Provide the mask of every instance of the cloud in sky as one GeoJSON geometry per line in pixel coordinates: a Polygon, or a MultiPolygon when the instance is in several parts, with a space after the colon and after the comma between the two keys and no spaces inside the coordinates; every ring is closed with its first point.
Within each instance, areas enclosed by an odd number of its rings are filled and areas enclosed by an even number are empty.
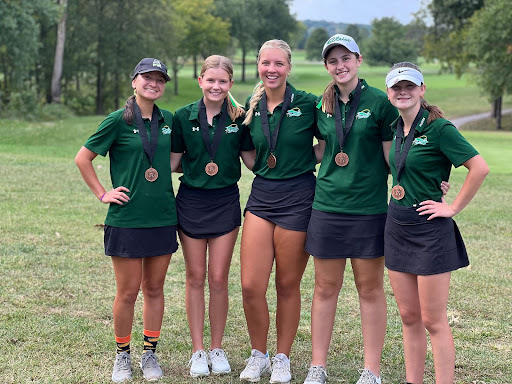
{"type": "Polygon", "coordinates": [[[363,24],[371,24],[373,19],[379,19],[385,17],[394,17],[403,24],[407,24],[413,20],[412,14],[417,12],[425,1],[419,0],[293,0],[290,5],[291,13],[296,15],[299,20],[323,20],[337,22],[363,24]]]}

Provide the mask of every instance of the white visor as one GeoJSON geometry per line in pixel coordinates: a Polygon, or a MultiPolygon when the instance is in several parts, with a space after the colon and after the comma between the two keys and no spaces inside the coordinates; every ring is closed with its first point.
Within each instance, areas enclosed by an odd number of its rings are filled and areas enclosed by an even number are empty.
{"type": "Polygon", "coordinates": [[[417,70],[413,68],[405,67],[400,67],[395,69],[388,73],[386,77],[386,87],[389,88],[401,81],[410,81],[418,86],[422,86],[421,85],[424,81],[422,73],[417,70]]]}

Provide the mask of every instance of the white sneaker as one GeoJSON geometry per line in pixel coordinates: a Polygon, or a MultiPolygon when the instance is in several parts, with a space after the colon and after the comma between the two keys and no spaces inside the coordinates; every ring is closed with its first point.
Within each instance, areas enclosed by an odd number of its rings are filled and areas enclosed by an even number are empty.
{"type": "Polygon", "coordinates": [[[365,370],[359,371],[361,375],[359,379],[356,384],[381,384],[381,379],[374,374],[369,370],[367,369],[363,369],[365,370]]]}
{"type": "Polygon", "coordinates": [[[156,381],[162,377],[163,373],[161,368],[157,360],[156,354],[153,351],[149,350],[142,354],[141,361],[140,365],[143,372],[143,377],[148,381],[156,381]]]}
{"type": "Polygon", "coordinates": [[[303,384],[322,384],[326,383],[327,374],[325,368],[322,366],[311,366],[308,371],[308,374],[303,384]]]}
{"type": "Polygon", "coordinates": [[[213,374],[227,374],[231,372],[231,368],[225,353],[221,348],[217,348],[209,352],[209,357],[211,369],[213,374]]]}
{"type": "Polygon", "coordinates": [[[264,355],[259,352],[257,356],[256,354],[258,351],[253,349],[251,353],[251,357],[246,360],[247,364],[245,368],[240,375],[240,380],[243,380],[251,382],[258,382],[263,374],[270,372],[271,366],[270,360],[268,355],[264,355]]]}
{"type": "Polygon", "coordinates": [[[206,352],[203,350],[197,350],[192,356],[189,362],[190,370],[190,375],[195,378],[195,377],[208,376],[210,372],[209,370],[209,366],[206,352]]]}
{"type": "Polygon", "coordinates": [[[280,353],[273,357],[272,362],[272,372],[270,380],[272,384],[282,383],[286,384],[290,382],[292,377],[290,370],[290,361],[286,355],[282,353],[280,353]]]}
{"type": "Polygon", "coordinates": [[[131,380],[132,377],[131,358],[130,354],[127,352],[122,352],[118,354],[117,353],[116,357],[112,375],[112,380],[117,383],[121,383],[128,380],[131,380]]]}

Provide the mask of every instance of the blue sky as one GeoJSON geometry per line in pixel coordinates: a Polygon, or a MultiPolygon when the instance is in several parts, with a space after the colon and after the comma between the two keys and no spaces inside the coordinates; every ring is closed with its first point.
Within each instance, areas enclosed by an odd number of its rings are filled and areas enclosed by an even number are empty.
{"type": "Polygon", "coordinates": [[[411,14],[416,12],[422,7],[422,3],[427,3],[430,1],[422,0],[293,0],[290,5],[291,13],[296,15],[299,20],[322,20],[347,23],[370,24],[374,18],[379,19],[383,17],[394,17],[403,24],[407,24],[414,18],[411,14]]]}

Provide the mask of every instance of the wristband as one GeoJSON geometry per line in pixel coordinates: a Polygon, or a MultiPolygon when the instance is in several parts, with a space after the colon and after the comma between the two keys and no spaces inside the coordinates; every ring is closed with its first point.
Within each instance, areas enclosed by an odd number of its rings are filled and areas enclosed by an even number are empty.
{"type": "Polygon", "coordinates": [[[106,193],[106,192],[101,196],[100,201],[102,201],[106,193]]]}

